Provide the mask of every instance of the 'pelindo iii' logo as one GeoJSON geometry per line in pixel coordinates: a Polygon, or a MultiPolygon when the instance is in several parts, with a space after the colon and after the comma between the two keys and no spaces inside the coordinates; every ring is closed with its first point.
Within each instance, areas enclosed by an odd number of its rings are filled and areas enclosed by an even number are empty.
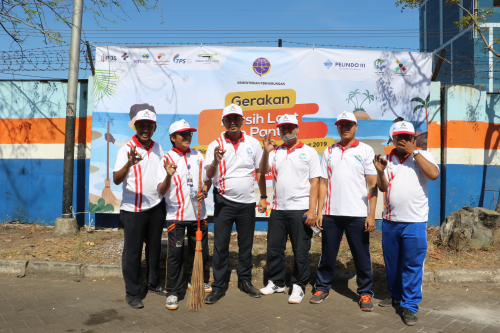
{"type": "Polygon", "coordinates": [[[361,70],[365,68],[366,67],[365,63],[353,62],[335,62],[335,68],[342,70],[361,70]]]}
{"type": "Polygon", "coordinates": [[[324,62],[324,66],[328,69],[330,69],[333,65],[333,64],[328,58],[328,60],[324,62]]]}
{"type": "Polygon", "coordinates": [[[261,57],[253,61],[252,68],[255,73],[261,77],[269,73],[271,68],[271,65],[269,60],[265,58],[261,57]]]}

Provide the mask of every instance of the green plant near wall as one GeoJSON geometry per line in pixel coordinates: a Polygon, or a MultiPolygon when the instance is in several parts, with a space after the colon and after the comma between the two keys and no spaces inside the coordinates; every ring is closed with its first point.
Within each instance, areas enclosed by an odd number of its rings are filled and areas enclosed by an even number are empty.
{"type": "Polygon", "coordinates": [[[99,213],[110,212],[114,211],[114,206],[110,204],[105,204],[105,200],[102,198],[100,198],[96,204],[89,202],[89,209],[90,213],[99,213]]]}
{"type": "Polygon", "coordinates": [[[359,105],[359,101],[357,97],[360,93],[359,94],[359,89],[354,90],[356,91],[351,91],[349,94],[348,98],[346,100],[348,103],[351,102],[353,103],[355,107],[354,112],[359,111],[365,111],[362,107],[363,103],[368,100],[369,104],[374,100],[374,96],[370,94],[368,90],[364,90],[367,92],[363,93],[365,97],[359,105]]]}
{"type": "Polygon", "coordinates": [[[94,88],[93,95],[95,100],[101,100],[105,96],[110,99],[114,97],[116,93],[117,86],[117,82],[119,78],[117,71],[104,70],[100,70],[96,69],[94,77],[94,88]]]}

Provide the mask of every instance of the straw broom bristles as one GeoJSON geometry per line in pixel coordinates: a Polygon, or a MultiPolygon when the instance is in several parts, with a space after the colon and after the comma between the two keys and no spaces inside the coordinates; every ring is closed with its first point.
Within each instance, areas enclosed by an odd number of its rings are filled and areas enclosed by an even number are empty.
{"type": "Polygon", "coordinates": [[[202,234],[203,233],[199,230],[197,234],[196,248],[191,282],[191,289],[189,297],[188,306],[189,310],[197,311],[203,307],[205,297],[204,286],[203,262],[202,249],[202,241],[198,239],[198,233],[202,234]]]}
{"type": "MultiPolygon", "coordinates": [[[[201,223],[200,219],[201,211],[201,203],[198,199],[197,206],[197,217],[198,227],[196,233],[196,238],[195,255],[192,274],[191,283],[192,288],[189,296],[188,303],[188,308],[191,310],[196,311],[202,308],[204,304],[205,295],[204,288],[203,259],[202,250],[203,250],[202,245],[203,234],[201,230],[201,223]]],[[[202,188],[202,184],[201,180],[202,176],[202,161],[200,161],[199,170],[198,188],[198,192],[201,192],[202,188]]]]}

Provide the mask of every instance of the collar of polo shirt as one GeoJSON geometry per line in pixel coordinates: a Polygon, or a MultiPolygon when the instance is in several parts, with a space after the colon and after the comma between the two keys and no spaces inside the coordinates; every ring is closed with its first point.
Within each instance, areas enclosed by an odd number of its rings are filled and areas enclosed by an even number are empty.
{"type": "Polygon", "coordinates": [[[227,132],[227,130],[224,134],[224,135],[226,142],[230,142],[234,144],[238,143],[244,140],[244,136],[243,132],[240,132],[240,137],[237,141],[233,141],[228,137],[227,132]]]}
{"type": "Polygon", "coordinates": [[[280,146],[283,148],[286,148],[287,150],[287,154],[289,154],[295,150],[297,148],[302,148],[304,145],[304,143],[299,141],[299,142],[296,146],[291,149],[289,149],[284,143],[280,146]]]}
{"type": "Polygon", "coordinates": [[[189,148],[184,152],[183,152],[178,149],[174,147],[173,146],[172,151],[173,151],[181,155],[186,155],[186,154],[191,152],[191,149],[189,148]]]}
{"type": "Polygon", "coordinates": [[[342,149],[344,152],[347,148],[351,147],[355,147],[359,145],[359,141],[357,140],[356,140],[351,144],[349,145],[344,148],[340,143],[341,142],[337,142],[336,145],[342,149]]]}
{"type": "Polygon", "coordinates": [[[149,147],[147,147],[138,141],[138,140],[135,134],[132,138],[134,142],[137,147],[141,147],[145,149],[149,156],[149,153],[153,147],[155,143],[151,138],[149,147]]]}

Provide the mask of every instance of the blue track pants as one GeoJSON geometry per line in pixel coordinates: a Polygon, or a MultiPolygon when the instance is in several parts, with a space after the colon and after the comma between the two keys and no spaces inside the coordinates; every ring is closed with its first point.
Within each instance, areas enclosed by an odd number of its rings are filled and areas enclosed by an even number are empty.
{"type": "Polygon", "coordinates": [[[394,222],[384,219],[382,229],[382,242],[384,259],[386,267],[388,288],[393,298],[401,301],[401,307],[406,308],[415,313],[418,312],[418,304],[422,299],[423,268],[427,250],[426,223],[414,223],[394,222]]]}

